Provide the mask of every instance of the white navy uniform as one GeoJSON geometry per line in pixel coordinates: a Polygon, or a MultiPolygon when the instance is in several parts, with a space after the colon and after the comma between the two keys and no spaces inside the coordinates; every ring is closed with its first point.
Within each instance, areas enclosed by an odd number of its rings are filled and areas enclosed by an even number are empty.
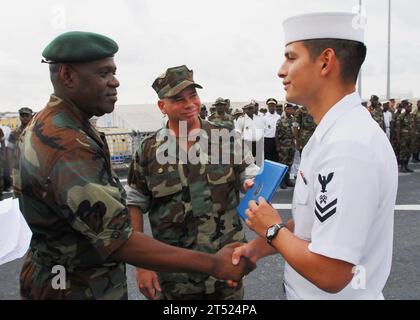
{"type": "Polygon", "coordinates": [[[346,288],[337,294],[330,294],[318,288],[295,271],[291,266],[286,263],[284,279],[287,299],[383,299],[382,291],[390,273],[392,259],[394,212],[398,182],[398,167],[394,152],[385,134],[377,125],[369,113],[362,105],[358,94],[354,93],[345,97],[339,102],[323,117],[314,134],[304,149],[294,194],[292,211],[295,224],[294,232],[297,237],[310,242],[309,251],[320,255],[348,262],[356,266],[358,274],[346,288]]]}

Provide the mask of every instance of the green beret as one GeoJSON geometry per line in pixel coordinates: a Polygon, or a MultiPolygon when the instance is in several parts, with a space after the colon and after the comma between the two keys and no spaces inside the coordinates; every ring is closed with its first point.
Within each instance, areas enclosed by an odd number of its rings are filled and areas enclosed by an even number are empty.
{"type": "Polygon", "coordinates": [[[55,38],[42,52],[42,56],[46,59],[45,63],[79,62],[85,62],[97,60],[114,56],[114,55],[118,50],[118,46],[115,41],[103,35],[89,32],[72,31],[64,33],[55,38]]]}
{"type": "Polygon", "coordinates": [[[189,86],[193,86],[197,88],[202,88],[202,86],[194,82],[193,77],[193,71],[188,69],[185,65],[176,67],[168,68],[165,73],[160,76],[153,82],[152,87],[158,95],[159,99],[169,98],[175,96],[189,86]]]}

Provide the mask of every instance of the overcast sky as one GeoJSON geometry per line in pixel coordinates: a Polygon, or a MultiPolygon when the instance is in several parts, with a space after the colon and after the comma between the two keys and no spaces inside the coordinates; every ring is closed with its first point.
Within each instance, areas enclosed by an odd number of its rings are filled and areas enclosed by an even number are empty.
{"type": "MultiPolygon", "coordinates": [[[[104,33],[118,42],[120,49],[115,58],[118,68],[117,75],[120,83],[118,104],[155,103],[156,95],[151,86],[154,79],[168,67],[184,64],[193,69],[195,80],[205,88],[199,92],[203,101],[212,101],[220,96],[236,101],[245,101],[251,99],[264,100],[269,97],[284,98],[281,82],[276,74],[282,62],[284,49],[282,21],[289,16],[302,13],[321,11],[352,11],[359,1],[355,0],[160,0],[72,0],[50,1],[13,0],[4,3],[0,13],[0,71],[0,111],[13,111],[22,106],[29,106],[38,111],[44,106],[52,90],[48,74],[48,65],[40,63],[42,50],[54,37],[63,32],[77,30],[104,33]]],[[[418,14],[420,10],[420,2],[415,0],[393,0],[392,59],[392,96],[420,96],[420,66],[418,62],[420,50],[418,14]]],[[[362,0],[367,16],[366,43],[368,47],[368,57],[363,70],[363,95],[386,95],[387,43],[387,0],[362,0]]]]}

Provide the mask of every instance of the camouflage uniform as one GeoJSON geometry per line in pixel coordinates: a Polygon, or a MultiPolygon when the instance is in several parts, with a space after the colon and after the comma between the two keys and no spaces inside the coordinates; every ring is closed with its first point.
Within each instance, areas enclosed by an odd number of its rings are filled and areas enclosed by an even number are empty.
{"type": "Polygon", "coordinates": [[[295,122],[294,126],[300,127],[299,128],[299,132],[300,146],[301,150],[300,151],[304,148],[316,129],[316,123],[315,123],[313,118],[309,113],[306,107],[301,107],[303,108],[298,109],[295,114],[295,122]]]}
{"type": "Polygon", "coordinates": [[[29,251],[25,259],[20,278],[22,297],[26,299],[127,299],[127,287],[124,263],[114,261],[111,256],[131,235],[132,231],[128,210],[125,205],[125,192],[117,177],[111,168],[109,149],[104,135],[99,133],[90,123],[85,114],[72,104],[53,95],[45,108],[35,116],[24,132],[21,149],[21,178],[22,184],[21,209],[33,233],[29,251]],[[52,268],[56,265],[62,265],[66,271],[66,290],[54,290],[52,284],[52,268]]]}
{"type": "Polygon", "coordinates": [[[4,156],[5,158],[6,149],[4,143],[5,138],[3,130],[0,127],[0,200],[2,200],[3,192],[3,180],[4,182],[3,170],[4,156]]]}
{"type": "Polygon", "coordinates": [[[391,144],[392,146],[398,161],[398,163],[400,162],[399,157],[399,149],[400,151],[399,143],[397,138],[396,129],[396,122],[397,118],[401,115],[401,111],[397,111],[397,113],[393,113],[392,116],[392,120],[390,126],[390,133],[391,137],[390,138],[391,144]]]}
{"type": "Polygon", "coordinates": [[[12,131],[9,137],[9,147],[12,153],[11,161],[13,186],[14,196],[19,197],[21,193],[20,174],[19,170],[20,152],[19,145],[21,136],[25,128],[21,125],[20,127],[12,131]]]}
{"type": "Polygon", "coordinates": [[[372,117],[378,124],[385,133],[385,125],[383,112],[379,105],[375,107],[373,105],[372,107],[372,111],[371,113],[372,117]]]}
{"type": "Polygon", "coordinates": [[[234,121],[232,115],[226,113],[222,116],[215,112],[208,118],[208,121],[212,122],[215,124],[220,125],[229,129],[232,130],[234,129],[234,121]]]}
{"type": "Polygon", "coordinates": [[[420,161],[419,157],[420,147],[420,110],[417,110],[413,115],[413,143],[412,141],[413,149],[413,157],[415,161],[420,161]]]}
{"type": "Polygon", "coordinates": [[[296,124],[295,120],[293,116],[286,116],[279,119],[276,126],[276,145],[279,156],[279,162],[288,165],[290,169],[294,161],[295,145],[295,138],[293,132],[293,128],[296,128],[296,124]]]}
{"type": "Polygon", "coordinates": [[[414,118],[412,114],[402,113],[396,117],[395,127],[396,129],[397,143],[399,147],[399,160],[401,163],[403,165],[408,162],[411,156],[412,150],[412,142],[414,118]]]}
{"type": "MultiPolygon", "coordinates": [[[[186,154],[174,140],[164,149],[168,132],[163,128],[141,142],[135,153],[129,170],[127,190],[127,205],[139,206],[144,214],[148,212],[152,232],[155,239],[174,246],[210,253],[214,253],[227,244],[237,241],[246,242],[243,226],[235,210],[239,201],[239,192],[247,164],[254,162],[250,153],[239,159],[241,164],[233,164],[233,148],[235,144],[229,140],[219,143],[219,139],[211,141],[211,130],[222,128],[204,120],[201,123],[202,131],[198,139],[208,138],[203,140],[208,149],[196,149],[200,159],[210,159],[211,148],[219,150],[219,155],[208,164],[201,162],[197,164],[183,164],[179,152],[186,154]],[[163,155],[167,156],[169,164],[160,164],[158,160],[163,155]],[[224,153],[230,164],[219,164],[222,158],[224,153]]],[[[162,299],[241,299],[243,295],[243,288],[229,288],[225,283],[207,275],[187,273],[158,273],[159,280],[163,293],[162,299]]],[[[235,142],[240,141],[240,135],[236,134],[235,142]]]]}

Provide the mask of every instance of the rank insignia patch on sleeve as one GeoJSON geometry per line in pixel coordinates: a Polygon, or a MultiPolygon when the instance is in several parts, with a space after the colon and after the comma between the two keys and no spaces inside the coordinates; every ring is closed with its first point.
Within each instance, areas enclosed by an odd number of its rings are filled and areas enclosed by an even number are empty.
{"type": "Polygon", "coordinates": [[[337,212],[337,205],[338,201],[337,197],[331,196],[335,193],[332,191],[329,192],[330,188],[327,189],[328,185],[333,181],[334,175],[334,171],[326,176],[319,174],[318,179],[320,186],[320,191],[318,195],[315,199],[315,214],[321,223],[323,223],[331,217],[337,212]],[[328,199],[335,199],[331,201],[328,199]]]}

